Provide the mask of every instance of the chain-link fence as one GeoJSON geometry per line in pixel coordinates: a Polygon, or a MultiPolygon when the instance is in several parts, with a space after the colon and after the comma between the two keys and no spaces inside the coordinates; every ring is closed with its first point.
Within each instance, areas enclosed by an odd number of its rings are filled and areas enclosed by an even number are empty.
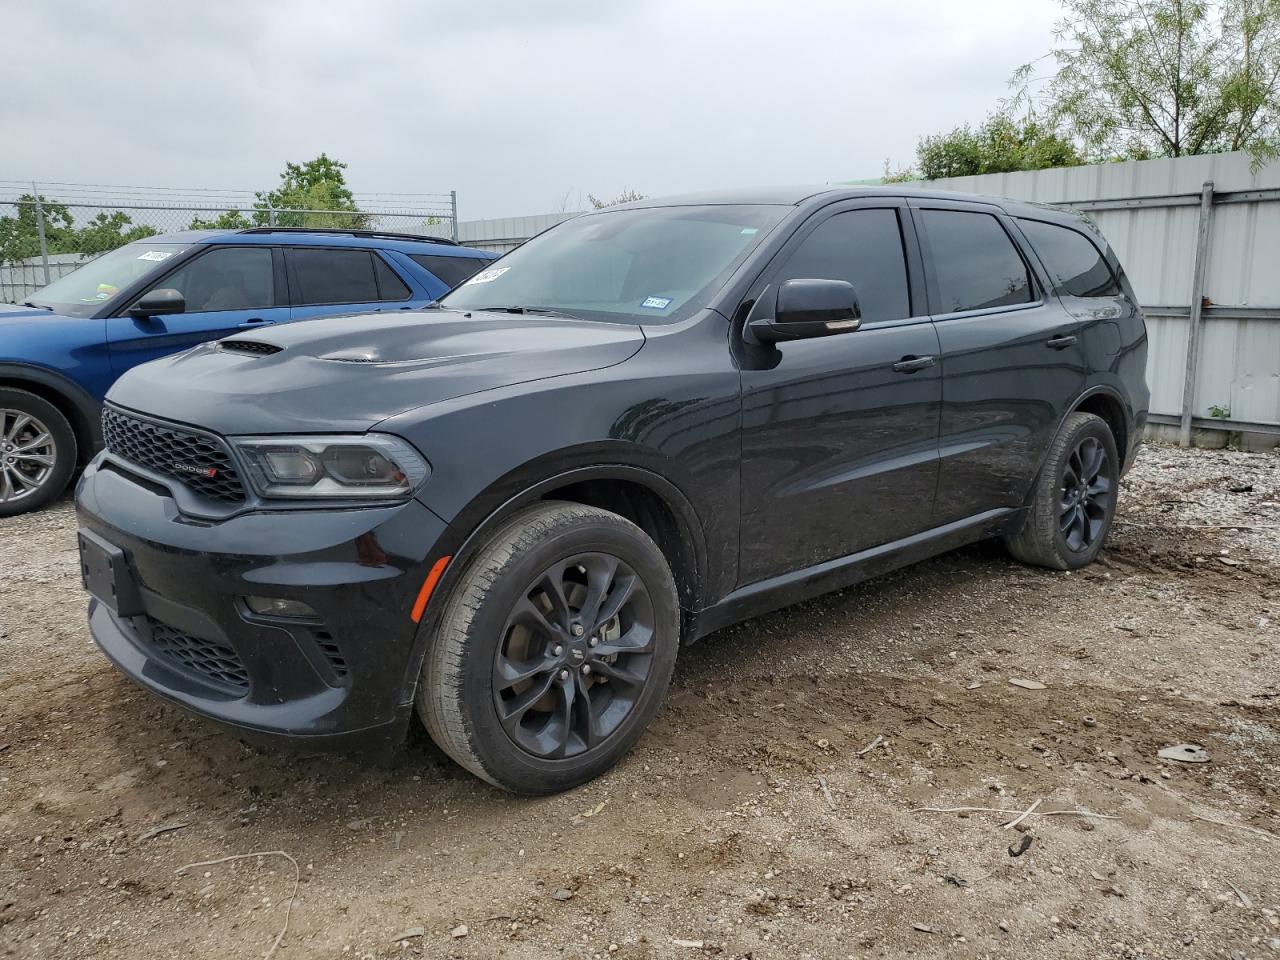
{"type": "Polygon", "coordinates": [[[21,303],[42,287],[98,256],[131,241],[161,234],[203,229],[229,230],[256,227],[291,227],[390,232],[457,239],[457,194],[417,194],[404,204],[357,204],[354,210],[276,208],[258,199],[242,205],[198,200],[168,204],[123,197],[120,203],[83,196],[90,191],[70,184],[63,189],[34,187],[15,196],[0,197],[0,302],[21,303]]]}

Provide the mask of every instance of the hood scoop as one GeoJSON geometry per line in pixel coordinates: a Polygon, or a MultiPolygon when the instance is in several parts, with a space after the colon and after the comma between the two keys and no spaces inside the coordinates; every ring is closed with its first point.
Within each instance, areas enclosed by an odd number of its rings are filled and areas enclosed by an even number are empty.
{"type": "Polygon", "coordinates": [[[220,350],[263,356],[270,355],[283,351],[282,347],[264,342],[245,340],[233,340],[220,341],[219,346],[220,350]]]}

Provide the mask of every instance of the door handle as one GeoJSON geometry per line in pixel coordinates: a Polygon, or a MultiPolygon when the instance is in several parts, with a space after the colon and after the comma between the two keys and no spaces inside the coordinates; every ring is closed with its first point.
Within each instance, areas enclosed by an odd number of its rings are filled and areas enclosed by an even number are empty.
{"type": "Polygon", "coordinates": [[[262,318],[251,318],[237,325],[240,328],[248,328],[267,325],[275,321],[262,318]]]}
{"type": "Polygon", "coordinates": [[[904,373],[913,373],[926,368],[933,366],[936,359],[932,356],[924,356],[920,357],[912,356],[907,356],[892,365],[892,369],[897,372],[904,373]]]}
{"type": "Polygon", "coordinates": [[[1046,343],[1051,349],[1061,350],[1073,345],[1078,341],[1076,335],[1060,335],[1049,339],[1046,343]]]}

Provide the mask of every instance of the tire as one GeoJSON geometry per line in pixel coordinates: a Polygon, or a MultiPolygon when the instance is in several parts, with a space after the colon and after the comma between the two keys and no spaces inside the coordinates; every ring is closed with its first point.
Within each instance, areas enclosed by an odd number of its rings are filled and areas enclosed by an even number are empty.
{"type": "Polygon", "coordinates": [[[0,388],[0,517],[13,516],[42,508],[65,490],[77,463],[77,445],[74,432],[66,417],[52,404],[41,397],[20,389],[0,388]]]}
{"type": "Polygon", "coordinates": [[[563,791],[592,779],[611,767],[632,747],[659,708],[671,679],[680,639],[679,603],[671,571],[659,548],[639,527],[619,516],[594,507],[549,501],[516,514],[470,561],[448,597],[426,657],[416,695],[418,713],[435,743],[461,766],[494,785],[520,794],[539,795],[563,791]],[[583,613],[581,636],[572,631],[583,613]]]}
{"type": "Polygon", "coordinates": [[[1113,434],[1105,422],[1095,415],[1077,412],[1067,417],[1054,440],[1035,486],[1023,525],[1018,531],[1005,537],[1006,547],[1013,556],[1024,563],[1060,570],[1076,569],[1094,562],[1110,530],[1118,499],[1120,462],[1113,434]],[[1103,459],[1099,464],[1094,458],[1100,451],[1103,459]]]}

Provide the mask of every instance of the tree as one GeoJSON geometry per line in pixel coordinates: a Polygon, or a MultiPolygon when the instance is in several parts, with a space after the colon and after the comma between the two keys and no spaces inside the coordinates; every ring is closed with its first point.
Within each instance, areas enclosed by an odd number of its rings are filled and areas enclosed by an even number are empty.
{"type": "Polygon", "coordinates": [[[1070,141],[1050,125],[1031,116],[1018,120],[1005,113],[991,114],[976,130],[966,123],[948,132],[921,138],[916,149],[917,167],[891,170],[887,160],[883,181],[887,183],[1027,170],[1076,165],[1084,162],[1070,141]]]}
{"type": "Polygon", "coordinates": [[[1066,14],[1055,30],[1057,45],[1049,55],[1057,66],[1053,75],[1034,91],[1033,64],[1023,65],[1012,79],[1019,100],[1036,103],[1095,159],[1129,159],[1246,150],[1257,163],[1280,154],[1280,0],[1060,0],[1066,14]]]}
{"type": "MultiPolygon", "coordinates": [[[[100,212],[78,230],[67,205],[50,201],[41,194],[40,203],[44,219],[45,247],[48,254],[75,254],[97,255],[132,241],[154,235],[159,232],[150,226],[140,225],[134,226],[130,217],[122,211],[100,212]]],[[[17,199],[17,216],[0,217],[0,263],[34,258],[40,255],[39,231],[34,194],[24,194],[17,199]]]]}
{"type": "Polygon", "coordinates": [[[98,255],[133,241],[156,235],[158,231],[153,227],[145,225],[133,226],[131,218],[121,211],[100,212],[82,228],[76,231],[73,250],[61,250],[57,252],[73,252],[88,255],[98,255]]]}
{"type": "Polygon", "coordinates": [[[211,219],[205,219],[198,216],[192,219],[188,229],[195,230],[211,229],[226,230],[244,229],[253,225],[239,209],[234,208],[223,212],[211,219]]]}
{"type": "Polygon", "coordinates": [[[646,195],[640,193],[629,188],[623,190],[618,196],[611,200],[605,201],[600,199],[592,194],[588,193],[587,198],[593,209],[601,209],[631,202],[639,200],[646,199],[646,195]]]}
{"type": "MultiPolygon", "coordinates": [[[[40,256],[39,231],[36,208],[36,196],[32,194],[22,194],[15,203],[17,215],[0,217],[0,263],[13,262],[40,256]]],[[[41,194],[40,201],[43,214],[47,250],[51,253],[60,251],[68,247],[74,234],[73,219],[66,205],[51,202],[41,194]]]]}
{"type": "Polygon", "coordinates": [[[302,164],[287,162],[279,185],[275,190],[256,193],[258,199],[254,206],[254,220],[257,224],[290,227],[335,227],[349,229],[365,228],[369,218],[359,212],[352,193],[346,184],[344,172],[348,165],[321,153],[317,158],[302,164]],[[303,213],[299,211],[325,211],[303,213]]]}

